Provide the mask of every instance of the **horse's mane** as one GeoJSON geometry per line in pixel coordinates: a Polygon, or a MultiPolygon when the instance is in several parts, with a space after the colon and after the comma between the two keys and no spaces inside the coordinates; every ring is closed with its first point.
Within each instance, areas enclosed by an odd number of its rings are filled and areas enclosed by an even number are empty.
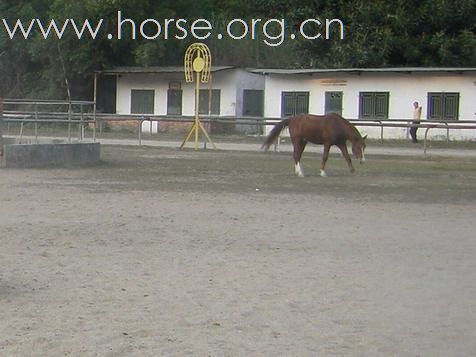
{"type": "Polygon", "coordinates": [[[354,125],[346,119],[339,115],[348,130],[350,136],[352,141],[355,139],[358,140],[362,140],[362,137],[360,133],[354,125]]]}

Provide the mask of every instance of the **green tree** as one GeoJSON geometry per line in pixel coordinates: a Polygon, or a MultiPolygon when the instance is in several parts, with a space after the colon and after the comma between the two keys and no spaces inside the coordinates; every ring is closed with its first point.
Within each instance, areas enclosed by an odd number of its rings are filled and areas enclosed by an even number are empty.
{"type": "Polygon", "coordinates": [[[456,2],[446,0],[400,1],[381,0],[374,2],[360,0],[341,4],[328,13],[322,13],[328,16],[337,16],[346,23],[346,40],[302,42],[302,51],[310,55],[319,55],[318,66],[335,67],[345,66],[354,67],[413,66],[474,66],[476,62],[476,45],[475,28],[476,6],[474,0],[464,0],[456,2]]]}
{"type": "MultiPolygon", "coordinates": [[[[70,95],[74,98],[91,98],[93,71],[120,66],[182,65],[184,50],[195,39],[174,40],[131,38],[131,30],[127,24],[123,26],[123,39],[108,39],[107,34],[115,34],[117,25],[117,11],[121,10],[123,17],[133,19],[137,25],[146,19],[183,18],[190,22],[198,18],[206,18],[213,22],[215,33],[205,42],[211,47],[214,64],[254,67],[333,67],[436,66],[476,66],[476,41],[475,32],[476,4],[474,0],[451,1],[447,0],[381,0],[370,2],[363,0],[346,1],[342,0],[267,0],[231,1],[205,0],[200,1],[182,0],[158,4],[154,1],[134,0],[87,0],[81,1],[40,0],[24,1],[0,0],[0,16],[12,25],[18,18],[26,22],[38,17],[45,25],[53,18],[60,23],[72,17],[78,24],[87,18],[93,24],[101,19],[105,21],[96,40],[78,39],[71,30],[61,40],[51,37],[45,40],[37,30],[27,41],[18,36],[12,41],[0,23],[0,96],[13,97],[66,98],[70,95]],[[253,18],[267,19],[276,18],[286,20],[286,41],[275,48],[265,44],[266,38],[259,28],[255,39],[234,40],[227,37],[217,38],[216,33],[224,33],[227,22],[238,17],[250,23],[253,18]],[[338,30],[333,27],[331,39],[305,40],[299,36],[294,40],[290,40],[290,33],[298,33],[300,24],[308,18],[329,19],[341,19],[345,26],[345,37],[342,41],[336,35],[338,30]]],[[[275,26],[274,33],[280,29],[275,26]]]]}

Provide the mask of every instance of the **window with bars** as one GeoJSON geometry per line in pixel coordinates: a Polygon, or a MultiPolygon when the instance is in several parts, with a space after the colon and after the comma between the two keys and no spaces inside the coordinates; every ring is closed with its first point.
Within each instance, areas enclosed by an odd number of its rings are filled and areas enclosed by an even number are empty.
{"type": "Polygon", "coordinates": [[[360,92],[359,97],[359,118],[364,119],[387,119],[389,112],[389,92],[360,92]]]}
{"type": "Polygon", "coordinates": [[[219,89],[212,89],[211,91],[208,89],[201,89],[199,93],[199,113],[206,115],[220,115],[220,99],[221,93],[219,89]],[[210,91],[211,93],[211,103],[210,100],[210,91]]]}
{"type": "Polygon", "coordinates": [[[168,89],[167,96],[167,115],[181,115],[182,113],[182,90],[180,89],[168,89]]]}
{"type": "Polygon", "coordinates": [[[131,114],[154,114],[154,108],[155,90],[131,90],[131,114]]]}
{"type": "Polygon", "coordinates": [[[435,120],[457,120],[459,117],[459,95],[461,94],[455,92],[451,93],[441,92],[429,92],[427,101],[428,105],[427,112],[427,118],[435,120]]]}
{"type": "Polygon", "coordinates": [[[282,92],[281,109],[282,117],[286,117],[301,114],[305,114],[309,113],[309,92],[282,92]]]}

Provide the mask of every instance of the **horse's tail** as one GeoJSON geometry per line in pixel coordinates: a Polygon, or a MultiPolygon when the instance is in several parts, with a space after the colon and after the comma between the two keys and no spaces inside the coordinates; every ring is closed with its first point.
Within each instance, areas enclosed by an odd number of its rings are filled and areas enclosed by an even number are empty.
{"type": "Polygon", "coordinates": [[[280,121],[280,122],[276,124],[266,138],[261,148],[265,150],[268,150],[271,145],[278,137],[283,129],[289,125],[291,118],[287,118],[280,121]]]}

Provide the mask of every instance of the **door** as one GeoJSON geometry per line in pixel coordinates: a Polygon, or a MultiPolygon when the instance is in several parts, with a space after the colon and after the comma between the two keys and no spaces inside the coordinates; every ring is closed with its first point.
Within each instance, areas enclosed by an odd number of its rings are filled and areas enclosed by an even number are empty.
{"type": "Polygon", "coordinates": [[[249,116],[262,117],[264,114],[264,90],[257,90],[245,89],[243,92],[243,111],[242,109],[243,116],[249,116]]]}
{"type": "Polygon", "coordinates": [[[329,92],[325,92],[325,114],[332,113],[336,113],[340,115],[342,115],[342,102],[343,92],[339,91],[327,91],[329,92]]]}

